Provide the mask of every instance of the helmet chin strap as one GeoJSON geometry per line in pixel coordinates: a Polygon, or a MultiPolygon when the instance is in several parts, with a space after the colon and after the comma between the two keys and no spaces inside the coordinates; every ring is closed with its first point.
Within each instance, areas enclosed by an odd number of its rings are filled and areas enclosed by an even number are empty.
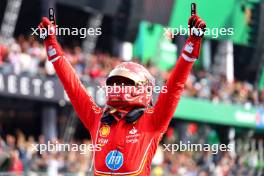
{"type": "Polygon", "coordinates": [[[127,107],[123,109],[119,108],[108,107],[105,111],[101,119],[101,122],[109,125],[115,122],[117,122],[124,118],[127,123],[132,123],[136,121],[144,114],[145,108],[131,108],[127,107]]]}

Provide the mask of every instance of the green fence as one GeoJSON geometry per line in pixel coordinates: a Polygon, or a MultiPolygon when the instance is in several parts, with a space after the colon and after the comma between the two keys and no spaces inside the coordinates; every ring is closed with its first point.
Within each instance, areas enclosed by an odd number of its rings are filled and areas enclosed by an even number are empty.
{"type": "Polygon", "coordinates": [[[255,107],[248,107],[240,105],[229,104],[221,103],[214,103],[210,101],[206,100],[196,99],[192,98],[182,97],[182,98],[175,113],[175,118],[202,122],[218,124],[234,126],[253,128],[263,128],[264,118],[263,114],[263,110],[259,109],[255,107]]]}

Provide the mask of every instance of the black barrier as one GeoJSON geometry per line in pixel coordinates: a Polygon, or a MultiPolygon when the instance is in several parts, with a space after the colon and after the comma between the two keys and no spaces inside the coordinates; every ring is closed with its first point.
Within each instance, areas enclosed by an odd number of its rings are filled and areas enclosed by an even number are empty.
{"type": "MultiPolygon", "coordinates": [[[[24,98],[32,100],[37,100],[47,102],[52,102],[57,103],[61,101],[68,101],[67,95],[64,90],[60,82],[56,77],[52,78],[40,77],[33,77],[17,75],[10,74],[6,75],[7,74],[0,73],[0,96],[7,97],[20,98],[24,98]]],[[[104,105],[104,97],[103,92],[99,87],[100,84],[98,82],[86,79],[81,80],[85,86],[89,91],[91,95],[99,105],[104,105]]]]}

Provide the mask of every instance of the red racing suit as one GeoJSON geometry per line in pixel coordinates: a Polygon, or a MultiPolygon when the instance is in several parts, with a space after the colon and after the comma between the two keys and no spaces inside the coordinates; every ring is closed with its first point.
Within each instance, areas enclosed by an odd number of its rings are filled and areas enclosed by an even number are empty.
{"type": "MultiPolygon", "coordinates": [[[[65,56],[56,40],[56,36],[54,34],[48,36],[44,41],[48,57],[52,63],[61,82],[69,97],[71,102],[81,121],[89,131],[91,135],[92,141],[95,147],[99,145],[101,150],[94,152],[94,175],[123,175],[130,176],[135,175],[146,176],[150,175],[150,168],[152,159],[162,136],[166,131],[180,98],[180,96],[184,89],[184,85],[192,67],[193,63],[198,57],[202,38],[192,35],[188,38],[180,56],[166,84],[167,92],[160,94],[156,103],[153,107],[146,109],[143,115],[135,123],[127,123],[124,118],[115,123],[108,125],[102,124],[100,120],[105,109],[97,106],[81,82],[73,68],[65,56]]],[[[205,24],[198,16],[194,15],[189,20],[190,27],[194,26],[197,27],[201,26],[205,27],[205,24]]],[[[49,20],[44,17],[38,28],[44,28],[51,24],[49,20]]]]}
{"type": "Polygon", "coordinates": [[[193,61],[198,57],[201,42],[201,38],[189,37],[179,58],[165,86],[167,86],[167,93],[160,93],[157,101],[154,107],[146,109],[143,115],[134,123],[126,123],[124,119],[122,119],[116,123],[109,125],[105,125],[100,122],[104,109],[97,106],[83,85],[69,62],[63,55],[59,55],[54,59],[52,61],[58,76],[64,87],[76,112],[82,122],[89,131],[94,145],[100,144],[101,148],[101,151],[94,151],[94,175],[135,175],[146,176],[150,175],[150,168],[152,159],[162,136],[166,131],[170,121],[172,118],[180,98],[180,96],[184,89],[184,85],[193,65],[193,61]]]}

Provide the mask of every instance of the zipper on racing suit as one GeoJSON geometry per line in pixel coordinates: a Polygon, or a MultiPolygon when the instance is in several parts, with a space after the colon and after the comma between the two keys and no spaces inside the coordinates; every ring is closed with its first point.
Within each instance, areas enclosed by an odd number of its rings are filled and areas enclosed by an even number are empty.
{"type": "Polygon", "coordinates": [[[114,173],[115,166],[116,162],[115,162],[117,155],[118,151],[119,153],[119,148],[118,146],[115,152],[114,159],[115,157],[114,162],[113,169],[111,175],[115,174],[114,173]]]}
{"type": "MultiPolygon", "coordinates": [[[[120,150],[122,147],[123,146],[119,143],[117,143],[117,145],[114,157],[116,161],[116,159],[117,155],[120,150]]],[[[115,134],[118,134],[117,133],[117,131],[120,127],[122,125],[121,120],[117,122],[117,126],[115,130],[115,134]]],[[[114,175],[115,171],[114,169],[116,164],[116,162],[114,162],[113,169],[111,175],[114,175]]],[[[122,142],[126,141],[125,140],[125,139],[122,140],[121,138],[122,142]]],[[[115,135],[113,135],[115,136],[117,135],[115,135]]]]}

